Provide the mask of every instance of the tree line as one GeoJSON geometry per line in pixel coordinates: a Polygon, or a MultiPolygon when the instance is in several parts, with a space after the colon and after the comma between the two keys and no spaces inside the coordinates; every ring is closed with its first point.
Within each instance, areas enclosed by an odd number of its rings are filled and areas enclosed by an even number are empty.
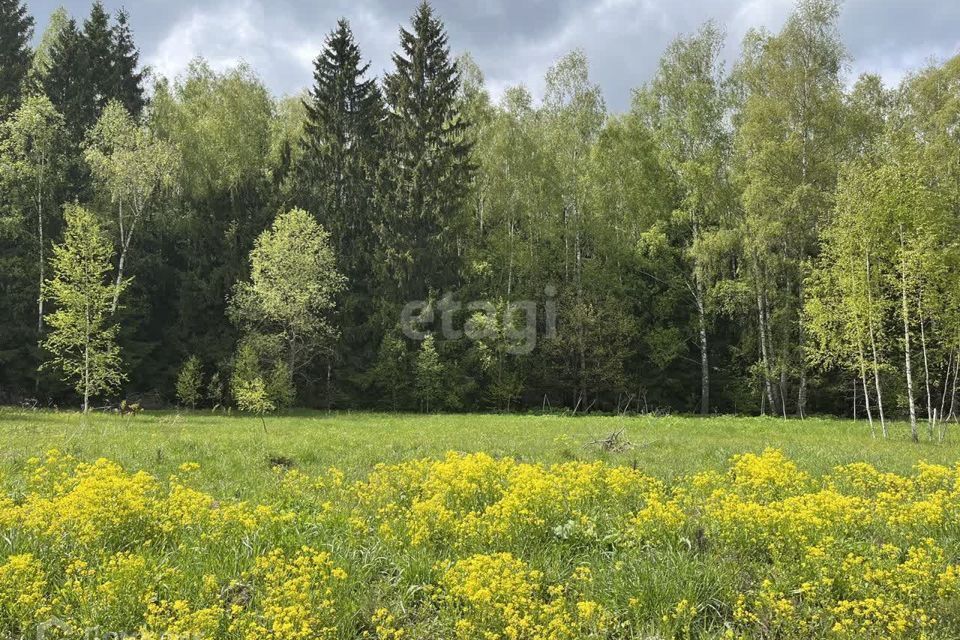
{"type": "Polygon", "coordinates": [[[469,54],[454,59],[443,24],[430,4],[419,4],[382,79],[373,77],[346,20],[338,22],[315,61],[313,87],[302,95],[276,99],[245,64],[220,73],[198,59],[176,79],[153,78],[141,66],[126,13],[110,17],[98,2],[81,25],[61,10],[32,49],[32,20],[18,0],[0,0],[0,292],[0,399],[67,403],[87,394],[105,400],[123,395],[200,406],[236,405],[260,411],[293,405],[333,408],[732,412],[798,416],[819,413],[865,416],[884,435],[890,418],[910,417],[914,437],[936,437],[955,414],[960,358],[957,228],[960,210],[960,58],[918,69],[892,89],[868,73],[851,82],[834,0],[800,0],[780,31],[750,30],[734,64],[723,63],[723,27],[711,22],[672,43],[625,113],[610,113],[580,50],[562,57],[546,74],[543,96],[515,86],[494,101],[469,54]],[[421,339],[412,339],[401,317],[415,300],[421,339]],[[76,368],[85,353],[104,365],[92,378],[76,368]],[[450,339],[450,319],[470,339],[450,339]]]}

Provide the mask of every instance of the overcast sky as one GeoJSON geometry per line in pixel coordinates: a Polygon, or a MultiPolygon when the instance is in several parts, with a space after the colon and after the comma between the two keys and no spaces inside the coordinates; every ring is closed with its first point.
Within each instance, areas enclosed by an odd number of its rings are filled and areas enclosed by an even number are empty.
{"type": "MultiPolygon", "coordinates": [[[[793,5],[793,0],[432,0],[446,24],[454,53],[471,52],[482,68],[492,94],[499,95],[505,87],[523,83],[539,96],[543,75],[556,58],[577,47],[588,53],[593,79],[602,86],[610,109],[619,111],[628,108],[632,89],[648,81],[665,46],[678,34],[691,32],[710,17],[724,25],[728,34],[727,58],[735,58],[744,33],[753,25],[778,30],[793,5]]],[[[338,17],[347,16],[373,72],[380,74],[389,67],[400,24],[407,22],[417,0],[211,0],[191,3],[185,0],[105,0],[108,10],[127,7],[144,62],[161,75],[176,76],[194,56],[204,56],[217,68],[225,68],[243,60],[253,66],[275,94],[297,93],[311,82],[311,63],[338,17]]],[[[960,0],[846,0],[841,20],[841,31],[852,58],[850,73],[877,72],[889,83],[896,83],[908,70],[960,53],[960,0]]],[[[61,3],[81,22],[91,6],[87,0],[27,0],[27,6],[36,19],[38,34],[46,25],[50,13],[61,3]]]]}

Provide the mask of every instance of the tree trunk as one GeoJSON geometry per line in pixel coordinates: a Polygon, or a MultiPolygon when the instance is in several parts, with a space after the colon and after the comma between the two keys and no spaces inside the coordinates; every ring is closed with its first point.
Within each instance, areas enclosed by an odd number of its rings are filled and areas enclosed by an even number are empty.
{"type": "Polygon", "coordinates": [[[921,333],[921,341],[924,369],[928,430],[928,434],[931,441],[934,439],[935,415],[932,405],[932,398],[930,380],[929,366],[927,346],[925,335],[924,320],[922,308],[922,301],[918,301],[918,311],[921,333]]]}
{"type": "Polygon", "coordinates": [[[942,388],[941,401],[939,408],[938,416],[941,421],[944,419],[946,408],[946,401],[948,390],[950,386],[953,367],[953,360],[954,354],[952,349],[949,354],[947,366],[945,371],[941,388],[942,388]]]}
{"type": "Polygon", "coordinates": [[[907,287],[906,261],[904,256],[905,246],[902,225],[900,225],[901,266],[901,304],[904,338],[904,357],[906,381],[911,431],[911,438],[913,442],[919,442],[916,419],[916,414],[912,374],[910,327],[907,287]]]}
{"type": "Polygon", "coordinates": [[[91,383],[90,360],[91,321],[91,314],[89,301],[85,310],[85,335],[84,358],[84,391],[83,412],[85,416],[89,411],[89,402],[91,383]]]}
{"type": "Polygon", "coordinates": [[[797,416],[801,419],[805,419],[805,410],[807,399],[807,386],[808,382],[805,367],[801,364],[800,378],[799,383],[798,397],[797,416]]]}
{"type": "Polygon", "coordinates": [[[859,362],[860,374],[860,378],[863,390],[866,413],[871,432],[871,436],[875,438],[876,436],[871,407],[870,402],[869,389],[868,385],[864,352],[862,342],[858,341],[859,362]]]}
{"type": "Polygon", "coordinates": [[[885,440],[888,436],[888,432],[882,402],[882,395],[879,368],[878,353],[872,314],[872,300],[871,265],[869,253],[865,254],[867,283],[868,305],[868,326],[871,343],[872,361],[875,387],[877,394],[877,405],[881,423],[882,435],[885,440]]]}
{"type": "Polygon", "coordinates": [[[947,420],[954,418],[955,414],[955,404],[957,393],[958,381],[958,377],[960,377],[960,351],[958,351],[957,355],[954,359],[954,368],[953,381],[951,391],[951,400],[947,420]]]}
{"type": "Polygon", "coordinates": [[[858,411],[857,413],[858,406],[857,383],[857,379],[858,378],[854,377],[853,382],[853,394],[852,409],[853,421],[857,423],[858,417],[858,411]]]}
{"type": "Polygon", "coordinates": [[[41,166],[41,177],[38,181],[38,186],[36,194],[37,220],[37,224],[39,248],[38,254],[39,258],[39,278],[38,301],[38,310],[37,327],[38,341],[42,333],[43,328],[44,306],[44,299],[43,290],[45,275],[45,242],[43,220],[42,195],[42,163],[41,166]]]}
{"type": "Polygon", "coordinates": [[[115,314],[118,308],[119,296],[122,285],[126,259],[133,234],[140,214],[136,212],[129,227],[125,232],[123,221],[123,205],[121,200],[119,207],[119,221],[121,248],[118,264],[118,270],[115,284],[114,295],[111,307],[111,314],[115,314]]]}
{"type": "Polygon", "coordinates": [[[698,308],[699,324],[699,337],[701,356],[701,404],[700,411],[701,415],[708,415],[710,410],[710,384],[709,361],[707,328],[703,287],[702,282],[698,276],[696,285],[697,295],[696,303],[698,308]]]}
{"type": "MultiPolygon", "coordinates": [[[[39,280],[37,306],[38,313],[37,320],[37,342],[41,341],[43,333],[44,305],[45,255],[45,238],[43,220],[43,180],[45,161],[41,159],[40,167],[35,198],[37,213],[38,248],[39,280]]],[[[40,383],[40,377],[39,372],[35,378],[35,396],[39,397],[40,383]]]]}
{"type": "Polygon", "coordinates": [[[787,418],[787,410],[786,403],[787,373],[785,363],[788,362],[787,355],[784,353],[779,375],[779,395],[781,403],[782,416],[785,421],[787,418]]]}
{"type": "Polygon", "coordinates": [[[774,404],[773,394],[771,380],[770,355],[768,349],[766,333],[766,325],[762,293],[758,285],[757,294],[757,302],[759,326],[759,335],[761,350],[761,355],[764,373],[764,384],[768,406],[773,410],[774,404]]]}

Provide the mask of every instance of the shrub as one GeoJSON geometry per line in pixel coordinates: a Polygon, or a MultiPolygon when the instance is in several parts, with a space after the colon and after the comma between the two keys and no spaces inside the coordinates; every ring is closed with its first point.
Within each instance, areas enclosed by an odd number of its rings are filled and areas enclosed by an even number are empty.
{"type": "Polygon", "coordinates": [[[177,398],[182,405],[192,409],[196,407],[202,397],[201,393],[203,381],[201,364],[197,356],[193,355],[188,358],[182,367],[178,375],[176,386],[177,398]]]}

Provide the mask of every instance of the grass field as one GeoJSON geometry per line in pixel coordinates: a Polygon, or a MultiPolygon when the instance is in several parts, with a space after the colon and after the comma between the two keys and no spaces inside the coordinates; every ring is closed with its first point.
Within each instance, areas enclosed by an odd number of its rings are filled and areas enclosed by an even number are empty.
{"type": "Polygon", "coordinates": [[[159,413],[128,417],[0,410],[0,577],[0,637],[35,637],[37,626],[54,616],[71,631],[46,637],[77,637],[90,628],[142,637],[259,639],[370,638],[552,639],[599,638],[960,638],[960,446],[955,442],[910,444],[905,425],[894,425],[890,441],[872,438],[866,422],[738,418],[331,414],[314,412],[259,418],[201,413],[159,413]],[[621,430],[632,447],[609,453],[589,443],[621,430]]]}
{"type": "Polygon", "coordinates": [[[918,460],[944,464],[960,463],[960,430],[943,445],[924,442],[916,446],[908,442],[907,424],[893,424],[889,440],[871,438],[868,423],[827,419],[792,420],[730,417],[569,417],[524,415],[415,415],[307,412],[266,417],[266,434],[257,417],[203,413],[148,413],[131,419],[99,414],[90,418],[86,427],[80,414],[0,410],[0,468],[15,473],[26,459],[56,448],[87,462],[104,456],[134,470],[145,470],[164,478],[185,461],[201,463],[200,481],[213,492],[250,498],[258,496],[272,480],[270,457],[288,457],[305,473],[319,473],[335,465],[351,479],[363,478],[377,463],[395,463],[423,457],[439,457],[449,451],[478,452],[530,462],[550,463],[600,459],[611,464],[632,466],[665,480],[704,470],[723,468],[733,454],[778,448],[811,473],[822,474],[841,464],[862,460],[890,472],[907,473],[918,460]],[[634,447],[625,453],[609,454],[587,444],[621,429],[634,447]]]}

